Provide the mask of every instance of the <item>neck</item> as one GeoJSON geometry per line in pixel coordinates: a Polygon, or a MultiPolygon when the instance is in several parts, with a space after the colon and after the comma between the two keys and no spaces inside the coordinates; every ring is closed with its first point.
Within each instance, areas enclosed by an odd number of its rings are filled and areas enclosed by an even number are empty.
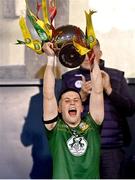
{"type": "Polygon", "coordinates": [[[77,122],[69,122],[65,120],[64,121],[69,127],[74,128],[78,126],[80,124],[81,120],[82,119],[78,119],[78,120],[75,121],[77,122]]]}

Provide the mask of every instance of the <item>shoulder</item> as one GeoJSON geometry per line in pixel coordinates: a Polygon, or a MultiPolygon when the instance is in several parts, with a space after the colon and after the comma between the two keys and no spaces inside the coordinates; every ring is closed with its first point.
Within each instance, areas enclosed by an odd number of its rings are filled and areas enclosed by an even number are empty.
{"type": "Polygon", "coordinates": [[[111,78],[116,79],[114,78],[119,79],[120,79],[124,77],[124,71],[118,70],[119,69],[105,67],[104,71],[105,69],[105,73],[106,71],[110,76],[111,78]]]}
{"type": "Polygon", "coordinates": [[[68,77],[78,73],[80,71],[78,67],[77,69],[71,70],[67,72],[65,72],[62,76],[62,78],[68,77]]]}
{"type": "Polygon", "coordinates": [[[85,116],[84,116],[83,120],[84,122],[89,124],[91,126],[95,128],[99,128],[100,126],[100,125],[96,123],[94,119],[92,117],[90,113],[89,113],[85,116]]]}

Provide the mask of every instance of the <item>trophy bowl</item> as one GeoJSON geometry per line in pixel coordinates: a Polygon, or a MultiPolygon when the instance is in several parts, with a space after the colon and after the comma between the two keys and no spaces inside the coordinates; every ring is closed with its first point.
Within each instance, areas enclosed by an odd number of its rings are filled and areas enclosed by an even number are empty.
{"type": "Polygon", "coordinates": [[[86,46],[86,42],[84,33],[83,32],[79,27],[72,25],[64,25],[66,26],[62,26],[56,29],[55,30],[53,34],[52,42],[54,43],[54,47],[56,56],[59,58],[60,63],[66,67],[70,68],[74,68],[80,65],[83,61],[85,57],[85,55],[80,55],[76,50],[76,49],[73,44],[73,40],[77,42],[81,45],[86,46]]]}

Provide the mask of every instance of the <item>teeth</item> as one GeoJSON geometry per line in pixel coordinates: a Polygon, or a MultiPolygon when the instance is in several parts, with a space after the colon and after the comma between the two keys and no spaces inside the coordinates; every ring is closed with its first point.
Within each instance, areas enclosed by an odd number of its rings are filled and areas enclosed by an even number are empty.
{"type": "Polygon", "coordinates": [[[76,108],[74,107],[72,107],[68,110],[76,110],[76,108]]]}

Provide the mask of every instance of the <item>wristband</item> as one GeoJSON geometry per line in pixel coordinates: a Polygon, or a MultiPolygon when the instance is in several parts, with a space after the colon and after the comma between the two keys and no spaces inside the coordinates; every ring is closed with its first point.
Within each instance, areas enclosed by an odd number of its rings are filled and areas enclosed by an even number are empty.
{"type": "Polygon", "coordinates": [[[43,123],[46,124],[51,124],[55,122],[57,122],[57,118],[53,118],[55,119],[44,121],[43,119],[43,123]]]}

